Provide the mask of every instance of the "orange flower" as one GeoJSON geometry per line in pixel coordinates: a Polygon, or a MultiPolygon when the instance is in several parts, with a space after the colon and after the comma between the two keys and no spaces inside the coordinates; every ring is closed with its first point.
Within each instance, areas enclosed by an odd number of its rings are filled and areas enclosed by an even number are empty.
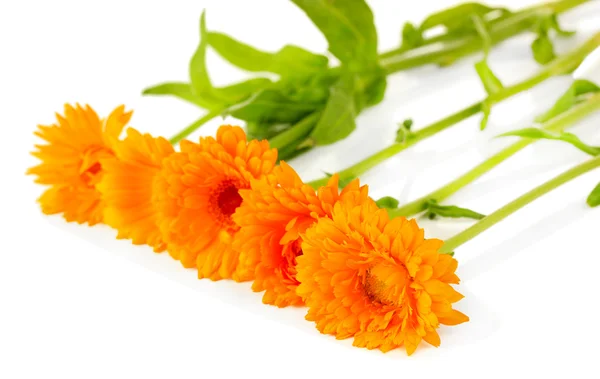
{"type": "Polygon", "coordinates": [[[450,284],[458,284],[459,278],[454,274],[458,262],[450,256],[437,253],[443,242],[436,239],[425,239],[424,234],[415,221],[403,218],[389,219],[386,210],[380,210],[372,200],[357,196],[348,196],[336,204],[331,218],[322,218],[304,234],[302,247],[303,255],[298,258],[297,277],[300,282],[297,293],[303,297],[309,309],[306,319],[315,322],[321,333],[334,335],[339,339],[354,337],[354,345],[371,349],[377,348],[385,352],[403,345],[410,356],[422,340],[439,347],[440,339],[436,330],[440,324],[455,325],[468,321],[468,317],[451,307],[464,296],[454,290],[450,284]]]}
{"type": "Polygon", "coordinates": [[[240,127],[222,126],[218,129],[216,141],[213,137],[201,138],[198,144],[187,141],[181,142],[181,152],[172,155],[164,160],[161,174],[162,178],[155,187],[160,211],[159,224],[170,254],[176,259],[180,260],[185,267],[197,266],[199,278],[208,278],[215,280],[231,277],[237,266],[238,256],[231,246],[233,240],[239,229],[234,223],[231,216],[242,202],[239,190],[249,188],[251,179],[258,179],[271,172],[276,163],[277,153],[275,149],[270,149],[267,141],[254,141],[247,142],[245,133],[240,127]]]}
{"type": "Polygon", "coordinates": [[[37,175],[36,183],[52,186],[38,199],[45,214],[63,213],[66,220],[93,225],[103,221],[103,204],[100,193],[96,187],[103,175],[102,159],[112,157],[114,145],[123,129],[131,117],[131,112],[124,112],[124,106],[117,107],[106,119],[100,119],[91,107],[72,106],[66,103],[63,116],[56,114],[58,124],[47,126],[40,125],[35,134],[49,143],[45,145],[36,145],[37,151],[31,154],[43,161],[39,165],[29,169],[28,174],[37,175]]]}
{"type": "Polygon", "coordinates": [[[135,129],[129,128],[125,139],[114,145],[115,157],[100,161],[105,173],[98,186],[105,204],[104,213],[104,222],[119,231],[117,238],[130,238],[134,244],[146,244],[154,248],[156,252],[163,251],[166,247],[156,223],[157,217],[156,201],[153,196],[153,189],[154,183],[160,172],[164,158],[174,153],[172,145],[165,139],[161,137],[155,138],[148,134],[143,135],[135,129]]]}
{"type": "Polygon", "coordinates": [[[357,181],[338,195],[338,180],[337,175],[330,179],[329,183],[317,192],[311,187],[303,182],[295,171],[284,162],[273,170],[273,174],[262,180],[252,181],[252,189],[239,191],[244,201],[232,218],[240,228],[233,247],[239,252],[239,264],[234,278],[241,281],[254,279],[253,290],[257,292],[265,291],[262,302],[280,307],[304,304],[295,291],[299,283],[296,277],[296,259],[302,252],[300,235],[320,217],[324,217],[330,214],[336,201],[348,191],[358,187],[357,181]]]}

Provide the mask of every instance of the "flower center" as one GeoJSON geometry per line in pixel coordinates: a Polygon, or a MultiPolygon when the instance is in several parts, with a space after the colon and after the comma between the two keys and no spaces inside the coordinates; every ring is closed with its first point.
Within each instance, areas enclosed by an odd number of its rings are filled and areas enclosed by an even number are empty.
{"type": "Polygon", "coordinates": [[[242,202],[242,198],[239,193],[237,187],[230,181],[220,192],[217,197],[217,203],[221,213],[228,217],[230,217],[241,204],[242,202]]]}
{"type": "Polygon", "coordinates": [[[85,184],[91,187],[95,186],[101,179],[102,167],[100,160],[106,158],[113,157],[112,152],[102,147],[90,147],[84,154],[82,158],[79,170],[81,179],[83,180],[85,184]]]}
{"type": "Polygon", "coordinates": [[[402,303],[401,299],[406,289],[410,283],[410,278],[408,272],[404,266],[385,262],[370,267],[367,271],[364,280],[364,289],[367,296],[371,301],[385,305],[397,305],[402,303]]]}
{"type": "Polygon", "coordinates": [[[296,267],[297,263],[296,258],[303,254],[301,247],[301,240],[297,239],[292,242],[287,244],[283,246],[282,252],[283,262],[281,271],[282,273],[283,279],[286,284],[299,285],[299,283],[296,278],[297,271],[296,267]]]}
{"type": "Polygon", "coordinates": [[[209,210],[211,214],[221,225],[225,229],[231,233],[239,229],[233,221],[231,216],[242,203],[242,198],[238,191],[243,188],[237,180],[233,179],[225,179],[218,184],[212,191],[209,203],[209,210]]]}

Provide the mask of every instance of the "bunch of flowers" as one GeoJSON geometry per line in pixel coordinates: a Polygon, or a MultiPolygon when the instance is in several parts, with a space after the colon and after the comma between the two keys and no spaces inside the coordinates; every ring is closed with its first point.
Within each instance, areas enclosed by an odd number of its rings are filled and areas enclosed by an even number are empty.
{"type": "MultiPolygon", "coordinates": [[[[562,0],[521,13],[469,3],[440,13],[419,27],[407,23],[404,33],[408,44],[400,48],[399,54],[440,41],[425,39],[422,33],[441,23],[449,29],[441,40],[466,40],[458,49],[425,56],[440,64],[481,49],[487,52],[493,42],[512,36],[536,23],[539,35],[533,47],[536,60],[549,64],[534,75],[512,86],[504,86],[488,66],[485,58],[475,66],[488,95],[482,100],[415,132],[409,119],[401,125],[393,145],[334,175],[307,183],[282,159],[302,153],[302,147],[336,142],[355,128],[353,116],[363,108],[379,102],[385,89],[385,74],[421,64],[410,59],[393,63],[394,70],[381,63],[376,50],[376,34],[363,46],[326,34],[331,48],[346,70],[354,59],[363,72],[357,78],[327,67],[327,61],[291,45],[270,56],[219,33],[209,33],[201,17],[201,41],[190,67],[191,84],[169,83],[149,89],[148,94],[173,94],[207,108],[210,113],[169,140],[142,133],[128,126],[132,114],[121,105],[103,119],[89,106],[67,105],[52,125],[42,126],[35,133],[46,142],[33,153],[42,163],[27,171],[48,187],[39,199],[44,214],[62,214],[67,221],[91,225],[103,223],[117,230],[117,238],[149,246],[156,252],[166,252],[184,267],[197,269],[198,279],[251,281],[253,291],[264,292],[263,303],[279,307],[294,306],[307,307],[307,318],[322,333],[341,339],[352,338],[355,346],[388,351],[402,346],[410,356],[423,341],[436,347],[440,345],[439,326],[466,323],[469,317],[453,307],[464,297],[454,288],[460,282],[453,250],[542,195],[600,165],[600,147],[591,146],[563,130],[600,108],[600,87],[593,81],[578,78],[549,111],[537,119],[539,125],[505,134],[522,138],[446,185],[410,203],[400,205],[394,198],[372,199],[366,185],[361,186],[358,176],[390,157],[478,113],[483,113],[481,125],[483,129],[493,106],[554,76],[572,72],[600,43],[599,33],[571,52],[555,59],[548,37],[550,28],[562,34],[555,15],[586,0],[562,0]],[[468,209],[440,204],[448,197],[540,138],[566,142],[594,157],[574,167],[486,216],[468,209]],[[226,88],[212,88],[205,66],[205,51],[209,43],[230,60],[235,60],[250,71],[260,71],[263,64],[282,76],[282,83],[297,86],[283,91],[263,77],[226,88]],[[480,221],[446,241],[428,238],[412,216],[422,213],[434,216],[475,218],[480,221]],[[282,117],[260,126],[253,117],[264,118],[266,111],[247,99],[293,95],[298,104],[311,105],[309,113],[285,115],[277,109],[268,111],[282,117]],[[240,126],[222,125],[214,137],[202,137],[195,141],[183,139],[199,126],[228,109],[247,122],[250,138],[240,126]],[[250,64],[228,50],[242,51],[261,60],[250,64]],[[288,72],[290,59],[307,72],[288,72]],[[360,91],[353,87],[359,78],[369,84],[360,91]],[[455,26],[447,17],[462,13],[455,26]],[[249,88],[260,92],[241,94],[235,92],[249,88]],[[334,121],[341,131],[328,128],[334,121]],[[319,89],[300,88],[299,83],[319,89]]],[[[319,27],[328,31],[316,3],[294,0],[319,27]]],[[[600,184],[587,198],[591,207],[600,204],[600,184]]],[[[373,22],[367,7],[353,15],[373,22]]]]}
{"type": "Polygon", "coordinates": [[[49,142],[34,152],[42,162],[28,172],[38,176],[37,182],[51,186],[39,199],[45,214],[62,213],[66,220],[92,225],[102,222],[116,229],[118,238],[130,239],[134,244],[146,244],[158,252],[166,250],[185,267],[196,267],[199,278],[253,281],[254,291],[264,291],[263,303],[280,306],[305,305],[309,308],[307,319],[315,322],[320,331],[341,338],[353,338],[356,346],[389,350],[403,345],[410,355],[422,340],[436,346],[441,342],[436,331],[440,324],[453,325],[467,321],[468,317],[451,307],[463,297],[452,286],[460,281],[455,274],[458,262],[448,254],[440,254],[441,240],[426,239],[416,222],[402,217],[392,219],[368,196],[368,188],[355,180],[340,190],[337,175],[317,191],[303,182],[291,166],[282,161],[277,166],[277,153],[266,141],[248,140],[242,128],[226,125],[220,127],[215,138],[205,137],[196,142],[184,141],[177,153],[165,138],[149,136],[129,127],[124,139],[118,139],[132,114],[119,107],[103,120],[89,107],[65,105],[64,115],[57,115],[57,124],[40,127],[38,135],[49,142]]]}

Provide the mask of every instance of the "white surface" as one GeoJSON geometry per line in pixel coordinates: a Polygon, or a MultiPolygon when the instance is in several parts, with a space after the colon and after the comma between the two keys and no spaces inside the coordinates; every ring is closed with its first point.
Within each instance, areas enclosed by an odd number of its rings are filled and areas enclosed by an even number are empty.
{"type": "MultiPolygon", "coordinates": [[[[597,344],[600,332],[596,324],[599,256],[597,239],[600,211],[587,209],[583,201],[600,177],[600,172],[591,173],[546,196],[458,250],[460,291],[467,296],[458,306],[473,319],[462,326],[441,328],[442,346],[437,349],[423,345],[409,358],[400,349],[387,354],[350,347],[352,343],[321,335],[303,318],[304,309],[278,309],[260,304],[261,295],[250,292],[248,284],[201,281],[170,258],[114,239],[115,232],[105,227],[87,228],[42,215],[34,201],[41,191],[23,172],[36,161],[28,155],[35,141],[32,135],[36,123],[50,123],[64,102],[89,103],[103,115],[122,102],[135,111],[132,126],[157,134],[170,135],[199,116],[198,109],[174,99],[140,97],[140,91],[150,84],[187,78],[187,62],[197,43],[198,16],[206,6],[209,26],[265,49],[276,49],[288,42],[324,52],[326,43],[301,12],[286,1],[63,1],[3,1],[0,6],[0,90],[3,138],[0,187],[2,252],[0,266],[0,378],[51,378],[334,377],[497,377],[553,374],[571,377],[598,377],[597,344]]],[[[445,70],[426,67],[392,76],[384,103],[361,114],[358,129],[351,137],[333,146],[315,150],[292,163],[307,180],[318,176],[321,170],[334,171],[368,155],[392,142],[397,122],[412,116],[418,128],[481,97],[483,92],[471,67],[475,57],[445,70]]],[[[364,176],[374,196],[397,195],[405,202],[446,182],[510,141],[489,139],[508,128],[522,127],[568,87],[569,79],[558,78],[495,108],[488,131],[479,133],[477,116],[389,161],[364,176]]],[[[586,157],[566,145],[541,141],[447,201],[488,212],[586,157]]],[[[410,2],[372,0],[383,49],[395,46],[403,20],[417,21],[434,10],[457,2],[448,0],[410,2]]],[[[491,54],[491,66],[507,84],[524,77],[537,69],[528,52],[531,35],[506,42],[491,54]]],[[[565,25],[583,30],[575,40],[581,41],[600,25],[600,3],[570,14],[565,25]]],[[[217,83],[227,83],[244,75],[210,54],[210,69],[217,83]]],[[[423,222],[429,236],[446,237],[470,224],[466,222],[423,222]]],[[[585,141],[600,144],[599,115],[574,129],[585,141]]],[[[494,3],[520,7],[535,2],[515,0],[494,3]]],[[[213,134],[218,121],[203,129],[202,134],[213,134]]],[[[574,43],[561,41],[562,51],[574,43]]]]}
{"type": "Polygon", "coordinates": [[[574,72],[572,76],[576,79],[585,79],[590,81],[594,83],[600,84],[600,47],[594,50],[582,63],[574,72]]]}

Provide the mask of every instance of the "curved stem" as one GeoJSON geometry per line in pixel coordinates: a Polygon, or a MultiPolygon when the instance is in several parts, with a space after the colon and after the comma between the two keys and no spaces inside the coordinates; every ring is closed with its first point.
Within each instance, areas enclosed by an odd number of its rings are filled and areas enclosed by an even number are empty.
{"type": "Polygon", "coordinates": [[[440,253],[451,253],[459,246],[470,240],[533,201],[571,180],[580,176],[596,168],[600,167],[600,155],[574,167],[549,181],[539,186],[513,201],[507,204],[467,229],[451,238],[446,241],[440,250],[440,253]]]}
{"type": "MultiPolygon", "coordinates": [[[[515,95],[532,88],[553,76],[567,73],[575,69],[588,54],[600,45],[600,32],[572,52],[558,58],[534,75],[516,84],[506,87],[482,101],[471,105],[432,124],[416,132],[405,142],[392,145],[339,172],[340,180],[352,179],[358,177],[384,161],[403,151],[419,142],[428,138],[480,112],[485,102],[490,106],[501,102],[515,95]]],[[[328,180],[327,176],[308,183],[315,188],[325,185],[328,180]]]]}
{"type": "Polygon", "coordinates": [[[188,136],[209,121],[218,116],[225,110],[223,109],[217,109],[210,112],[187,127],[174,136],[169,139],[169,142],[173,145],[177,144],[180,141],[188,136]]]}
{"type": "MultiPolygon", "coordinates": [[[[401,207],[388,211],[391,218],[402,216],[407,217],[412,216],[426,210],[428,201],[433,200],[440,202],[471,183],[535,141],[530,139],[523,139],[513,144],[496,154],[486,160],[458,178],[442,187],[424,196],[401,207]]],[[[561,131],[581,119],[600,108],[600,93],[591,97],[586,101],[555,117],[541,127],[550,131],[561,131]]]]}

